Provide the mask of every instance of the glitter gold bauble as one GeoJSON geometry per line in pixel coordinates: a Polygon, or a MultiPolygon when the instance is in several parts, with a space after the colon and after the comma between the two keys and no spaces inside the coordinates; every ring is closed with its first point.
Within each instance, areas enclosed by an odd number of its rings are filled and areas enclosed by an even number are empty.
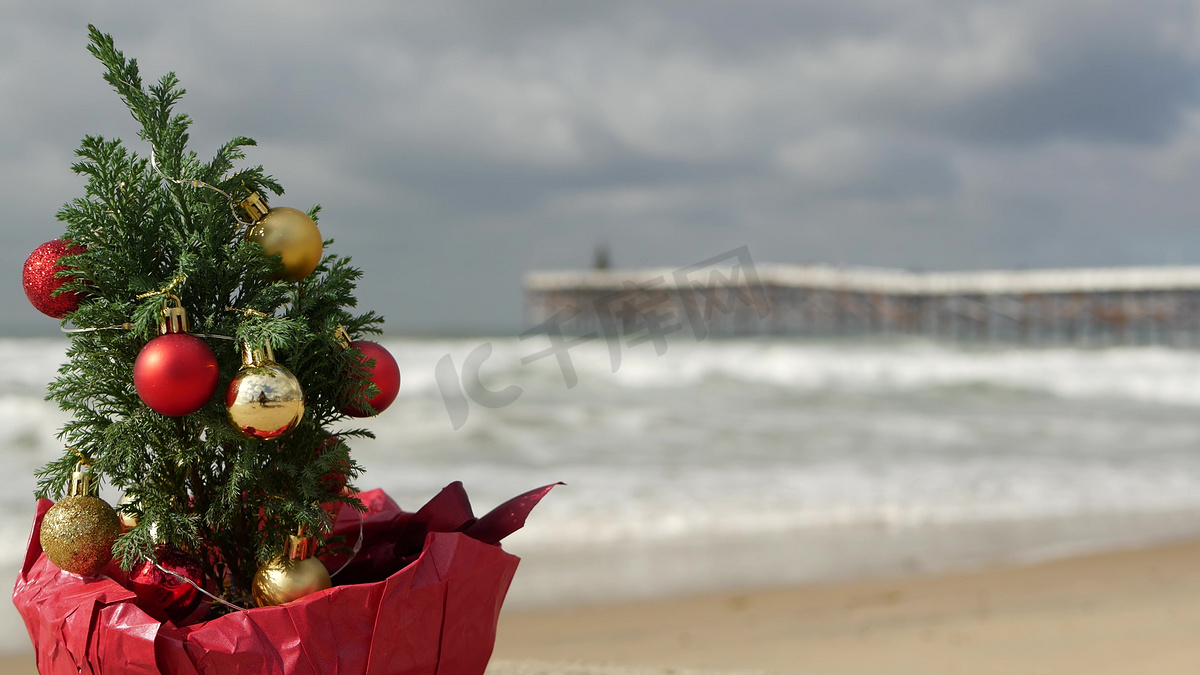
{"type": "Polygon", "coordinates": [[[226,408],[229,420],[237,431],[247,437],[262,440],[279,439],[295,429],[304,413],[304,399],[300,383],[290,371],[276,363],[269,345],[261,350],[243,347],[243,366],[231,381],[226,393],[226,408]]]}
{"type": "Polygon", "coordinates": [[[41,524],[40,543],[48,559],[63,570],[82,575],[96,573],[112,559],[112,547],[121,532],[121,522],[115,510],[104,501],[90,494],[90,474],[83,471],[84,462],[80,462],[72,476],[67,495],[47,511],[41,524]]]}
{"type": "Polygon", "coordinates": [[[328,570],[317,558],[312,557],[312,543],[306,536],[290,536],[289,540],[288,551],[260,567],[252,582],[252,594],[257,606],[261,607],[281,605],[331,587],[332,583],[328,570]]]}
{"type": "Polygon", "coordinates": [[[290,278],[296,281],[301,281],[315,270],[321,260],[323,249],[322,236],[315,222],[302,211],[288,207],[278,207],[267,210],[257,194],[240,203],[255,222],[246,233],[247,240],[260,243],[266,256],[281,256],[283,269],[275,278],[290,278]]]}

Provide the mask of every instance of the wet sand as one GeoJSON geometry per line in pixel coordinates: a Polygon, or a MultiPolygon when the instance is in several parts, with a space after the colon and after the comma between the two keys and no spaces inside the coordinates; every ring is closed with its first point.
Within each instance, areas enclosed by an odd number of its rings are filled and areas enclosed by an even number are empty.
{"type": "Polygon", "coordinates": [[[1200,542],[1186,542],[1142,550],[1086,556],[1014,568],[920,578],[880,580],[735,593],[605,607],[506,614],[502,619],[495,657],[513,660],[569,661],[715,670],[756,669],[777,673],[810,673],[822,675],[1035,674],[1087,673],[1097,675],[1141,673],[1194,675],[1200,668],[1200,542]]]}

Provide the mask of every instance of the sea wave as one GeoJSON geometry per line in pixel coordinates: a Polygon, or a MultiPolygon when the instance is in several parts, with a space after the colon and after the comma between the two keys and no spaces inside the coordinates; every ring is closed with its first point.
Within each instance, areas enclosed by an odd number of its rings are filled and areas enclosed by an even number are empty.
{"type": "MultiPolygon", "coordinates": [[[[1200,405],[1200,352],[1162,347],[1121,347],[1105,349],[1048,348],[1043,349],[963,347],[917,341],[886,343],[836,343],[765,339],[689,341],[684,338],[668,345],[660,356],[649,343],[630,348],[622,344],[614,361],[612,348],[600,339],[563,350],[578,381],[623,388],[687,389],[708,383],[733,382],[811,392],[836,390],[865,392],[898,393],[931,388],[980,387],[1037,392],[1065,398],[1122,398],[1139,401],[1194,406],[1200,405]]],[[[547,337],[525,341],[514,338],[462,340],[388,341],[405,374],[404,396],[419,397],[438,391],[434,364],[447,354],[459,365],[472,350],[486,342],[493,347],[481,375],[497,387],[510,384],[567,388],[561,366],[554,354],[526,361],[551,347],[547,337]]]]}
{"type": "MultiPolygon", "coordinates": [[[[866,527],[894,531],[967,524],[1086,518],[1090,536],[1118,516],[1200,510],[1200,424],[1193,409],[1200,404],[1200,353],[1163,348],[1035,349],[965,348],[925,342],[811,342],[777,339],[673,341],[661,356],[651,343],[621,347],[619,364],[605,343],[595,340],[568,350],[574,385],[554,356],[528,360],[549,344],[540,338],[384,339],[404,373],[400,398],[383,416],[359,422],[373,429],[379,438],[354,442],[354,456],[367,469],[359,485],[384,487],[406,507],[416,508],[450,481],[463,480],[480,513],[521,491],[560,480],[569,485],[556,489],[512,543],[525,551],[613,543],[644,545],[726,536],[786,537],[797,532],[866,527]],[[522,393],[509,405],[492,409],[470,402],[467,421],[456,428],[443,401],[443,388],[460,386],[466,356],[484,342],[493,348],[478,377],[490,390],[517,385],[522,393]],[[438,380],[437,363],[449,354],[455,378],[438,380]]],[[[0,499],[0,531],[26,532],[32,512],[33,471],[62,450],[54,435],[67,418],[42,396],[64,354],[64,339],[0,340],[0,359],[11,366],[0,373],[0,444],[13,477],[0,499]]],[[[20,560],[22,537],[6,537],[0,548],[0,564],[20,560]]]]}
{"type": "MultiPolygon", "coordinates": [[[[683,338],[670,342],[662,355],[649,343],[615,350],[603,341],[594,340],[562,350],[579,382],[622,388],[687,389],[706,383],[735,382],[803,391],[835,390],[892,393],[944,387],[987,387],[1045,393],[1066,398],[1123,398],[1140,401],[1195,406],[1200,405],[1200,351],[1155,347],[1116,347],[1107,349],[963,347],[923,341],[871,342],[824,342],[777,339],[711,340],[699,343],[683,338]]],[[[404,379],[401,397],[420,397],[439,393],[435,364],[448,354],[459,369],[471,350],[488,343],[493,349],[480,374],[484,383],[498,388],[510,384],[567,388],[559,360],[552,354],[537,356],[551,346],[547,338],[534,336],[527,340],[505,337],[444,340],[391,338],[382,340],[399,361],[404,379]]],[[[19,393],[40,398],[65,356],[65,338],[26,339],[0,338],[0,362],[7,364],[0,376],[0,393],[19,393]]]]}

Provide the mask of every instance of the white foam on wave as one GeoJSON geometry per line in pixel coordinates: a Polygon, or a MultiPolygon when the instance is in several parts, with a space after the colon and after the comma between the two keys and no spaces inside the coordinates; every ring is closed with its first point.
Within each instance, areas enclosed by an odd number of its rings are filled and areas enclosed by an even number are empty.
{"type": "Polygon", "coordinates": [[[0,377],[0,392],[13,391],[33,395],[44,395],[46,386],[54,377],[58,367],[65,360],[66,344],[65,339],[46,338],[34,339],[0,338],[0,362],[5,365],[0,377]]]}
{"type": "MultiPolygon", "coordinates": [[[[688,388],[704,382],[726,380],[806,391],[843,390],[888,393],[940,387],[983,386],[1042,392],[1066,398],[1125,398],[1138,401],[1200,406],[1200,352],[1157,347],[1125,347],[1105,349],[962,348],[927,342],[899,342],[891,344],[806,342],[786,340],[711,340],[701,343],[682,339],[669,344],[667,352],[660,357],[649,343],[622,349],[616,373],[607,344],[597,340],[574,347],[567,352],[579,381],[593,380],[625,388],[688,388]]],[[[449,353],[460,368],[469,351],[486,341],[494,348],[482,372],[485,380],[496,384],[564,386],[562,373],[554,357],[521,363],[549,346],[545,339],[490,338],[471,340],[385,341],[400,362],[405,378],[404,396],[423,396],[438,391],[433,364],[449,353]]]]}
{"type": "Polygon", "coordinates": [[[545,513],[538,513],[537,527],[518,533],[519,540],[526,543],[580,544],[645,542],[701,536],[742,535],[779,535],[797,530],[871,526],[890,528],[910,528],[1128,513],[1148,514],[1200,508],[1200,482],[1196,470],[1182,477],[1166,469],[1131,473],[1102,465],[1051,470],[1010,467],[953,467],[915,466],[889,472],[887,477],[874,477],[860,466],[847,464],[792,472],[769,481],[759,472],[712,471],[647,487],[622,486],[617,475],[602,483],[592,471],[587,488],[563,487],[545,513]]]}
{"type": "Polygon", "coordinates": [[[535,516],[538,525],[514,536],[523,546],[658,541],[719,534],[754,533],[771,536],[800,529],[872,526],[895,528],[1200,509],[1200,465],[1189,454],[1200,442],[1200,427],[1185,409],[1200,404],[1200,354],[1156,348],[1093,350],[962,349],[934,344],[829,344],[774,340],[738,340],[673,344],[661,358],[650,348],[626,350],[615,374],[605,345],[596,341],[570,350],[579,385],[569,390],[553,357],[522,365],[521,359],[546,345],[496,337],[482,376],[489,387],[522,386],[523,397],[505,409],[472,408],[469,424],[455,432],[441,404],[432,365],[448,353],[459,366],[480,340],[387,341],[406,375],[404,397],[397,405],[412,413],[373,421],[381,440],[355,446],[373,484],[392,485],[416,499],[422,488],[461,478],[473,492],[484,486],[484,504],[552,480],[568,481],[535,516]]]}

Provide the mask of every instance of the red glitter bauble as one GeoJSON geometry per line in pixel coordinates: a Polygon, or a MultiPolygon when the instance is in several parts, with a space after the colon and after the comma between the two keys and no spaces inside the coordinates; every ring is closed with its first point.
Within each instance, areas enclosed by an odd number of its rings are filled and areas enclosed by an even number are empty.
{"type": "Polygon", "coordinates": [[[58,288],[73,278],[68,276],[56,277],[57,272],[68,269],[59,263],[60,258],[66,255],[74,255],[86,252],[86,247],[79,245],[71,245],[60,238],[45,243],[35,249],[26,260],[23,271],[23,287],[28,298],[35,308],[44,314],[57,319],[62,319],[78,308],[83,296],[76,292],[68,292],[55,296],[51,296],[58,288]]]}
{"type": "Polygon", "coordinates": [[[206,597],[196,588],[205,586],[205,576],[199,562],[187,554],[172,546],[160,544],[154,550],[158,565],[193,582],[194,586],[175,576],[165,573],[148,560],[142,560],[133,567],[129,574],[129,583],[138,600],[138,606],[159,621],[171,621],[177,625],[182,625],[200,618],[200,609],[207,609],[206,597]]]}
{"type": "Polygon", "coordinates": [[[138,355],[132,373],[137,394],[148,407],[162,414],[175,417],[187,415],[197,411],[211,398],[218,382],[219,370],[216,357],[204,341],[187,333],[174,333],[159,336],[147,343],[138,355]]]}
{"type": "MultiPolygon", "coordinates": [[[[390,353],[381,345],[371,341],[357,340],[350,343],[349,347],[358,349],[361,353],[360,362],[365,363],[372,359],[376,360],[367,378],[379,391],[365,402],[375,411],[372,413],[367,407],[350,403],[341,409],[341,413],[354,417],[368,417],[382,412],[390,406],[398,395],[401,381],[401,377],[398,365],[390,353]]],[[[360,395],[363,390],[358,389],[355,393],[360,395]]],[[[357,398],[357,395],[349,397],[357,398]]]]}

